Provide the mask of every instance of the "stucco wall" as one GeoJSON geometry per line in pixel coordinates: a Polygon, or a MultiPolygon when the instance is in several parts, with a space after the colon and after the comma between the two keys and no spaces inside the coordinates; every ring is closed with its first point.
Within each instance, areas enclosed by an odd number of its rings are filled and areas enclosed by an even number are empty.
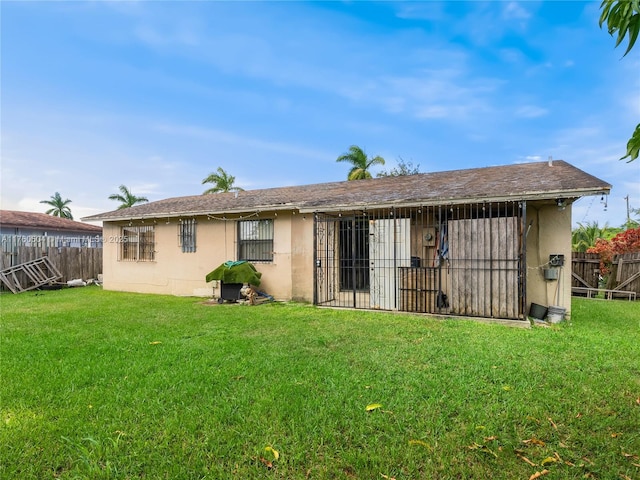
{"type": "Polygon", "coordinates": [[[544,307],[557,306],[565,308],[569,317],[571,306],[571,206],[569,205],[563,210],[559,210],[555,203],[550,201],[533,203],[529,202],[527,206],[527,224],[531,225],[526,239],[527,273],[527,310],[533,302],[544,307]],[[545,280],[544,269],[549,267],[549,255],[558,254],[564,255],[564,266],[558,269],[558,280],[545,280]]]}
{"type": "Polygon", "coordinates": [[[105,222],[103,255],[104,261],[104,288],[110,290],[132,291],[142,293],[158,293],[180,295],[211,296],[213,292],[213,284],[205,281],[206,274],[225,261],[225,253],[224,230],[213,228],[206,220],[198,219],[196,242],[197,250],[193,253],[183,253],[178,243],[178,227],[177,220],[172,218],[167,225],[167,219],[158,221],[155,225],[155,261],[147,262],[118,261],[118,249],[122,223],[114,224],[105,222]],[[207,244],[216,247],[206,248],[207,244]]]}
{"type": "MultiPolygon", "coordinates": [[[[197,217],[196,252],[183,254],[178,242],[178,219],[157,219],[155,225],[155,262],[118,261],[118,239],[121,234],[120,228],[128,223],[104,223],[104,288],[110,290],[197,296],[215,296],[219,294],[217,282],[206,283],[205,278],[208,273],[227,260],[237,260],[237,220],[210,219],[206,217],[197,217]]],[[[272,218],[274,222],[274,262],[254,262],[255,267],[262,273],[260,289],[280,300],[289,300],[293,298],[311,302],[313,298],[312,260],[313,256],[313,219],[289,213],[264,213],[258,218],[272,218]]],[[[143,225],[138,221],[133,225],[143,225]]],[[[146,220],[145,226],[151,221],[146,220]]]]}
{"type": "MultiPolygon", "coordinates": [[[[237,260],[237,225],[234,219],[223,220],[197,217],[197,248],[195,253],[183,253],[178,243],[178,219],[157,219],[155,225],[156,257],[154,262],[118,262],[118,240],[121,226],[129,223],[104,223],[104,289],[208,297],[218,295],[217,282],[206,283],[205,275],[227,260],[237,260]]],[[[527,314],[532,303],[548,306],[553,305],[565,307],[569,316],[571,304],[571,205],[560,212],[554,202],[548,200],[527,203],[526,221],[530,226],[526,240],[527,272],[527,314]],[[565,264],[559,271],[559,280],[545,280],[544,271],[552,254],[564,254],[565,264]]],[[[274,262],[253,263],[262,274],[260,289],[280,300],[313,301],[314,273],[314,259],[313,215],[288,212],[262,212],[258,218],[272,218],[274,222],[274,262]]]]}
{"type": "Polygon", "coordinates": [[[313,233],[314,222],[313,215],[309,214],[299,215],[293,215],[291,226],[292,238],[291,249],[292,273],[291,271],[292,289],[291,299],[296,301],[313,302],[314,294],[314,283],[315,267],[313,263],[314,253],[314,231],[313,233]]]}

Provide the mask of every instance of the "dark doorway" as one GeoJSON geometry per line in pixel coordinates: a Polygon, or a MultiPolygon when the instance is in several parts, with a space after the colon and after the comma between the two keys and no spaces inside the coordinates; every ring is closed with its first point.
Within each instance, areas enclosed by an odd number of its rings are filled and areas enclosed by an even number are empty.
{"type": "Polygon", "coordinates": [[[369,223],[367,219],[355,217],[340,220],[339,227],[340,290],[357,290],[361,291],[369,289],[369,223]]]}

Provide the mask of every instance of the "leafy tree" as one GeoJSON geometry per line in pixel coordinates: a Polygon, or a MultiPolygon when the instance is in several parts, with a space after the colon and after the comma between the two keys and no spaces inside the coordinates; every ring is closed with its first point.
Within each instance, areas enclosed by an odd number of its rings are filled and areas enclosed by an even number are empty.
{"type": "Polygon", "coordinates": [[[595,222],[587,222],[586,224],[578,223],[578,227],[572,231],[572,251],[577,252],[586,252],[590,248],[596,245],[597,241],[601,239],[608,241],[612,239],[616,235],[624,230],[623,228],[611,227],[606,222],[602,228],[595,222]]]}
{"type": "Polygon", "coordinates": [[[405,162],[400,156],[397,166],[388,171],[381,171],[375,176],[380,177],[390,177],[410,175],[418,174],[420,173],[419,169],[420,165],[414,167],[411,161],[405,162]]]}
{"type": "MultiPolygon", "coordinates": [[[[601,15],[599,21],[600,29],[606,23],[608,33],[612,36],[617,33],[617,40],[614,48],[620,45],[628,34],[628,45],[623,57],[627,55],[634,45],[640,32],[640,0],[603,0],[601,4],[601,15]]],[[[628,162],[636,160],[640,152],[640,125],[639,123],[627,144],[627,153],[621,159],[629,158],[628,162]]]]}
{"type": "Polygon", "coordinates": [[[113,194],[108,197],[111,200],[115,200],[120,202],[121,204],[117,209],[122,209],[131,207],[139,203],[144,203],[150,201],[145,197],[139,197],[131,193],[131,191],[124,185],[120,185],[119,189],[122,194],[113,194]]]}
{"type": "Polygon", "coordinates": [[[339,156],[336,160],[338,162],[344,162],[351,163],[352,167],[348,174],[348,181],[373,178],[368,168],[374,165],[385,165],[385,160],[380,155],[373,158],[369,158],[362,148],[355,145],[349,146],[349,151],[339,156]]]}
{"type": "Polygon", "coordinates": [[[202,184],[211,183],[215,186],[202,193],[205,194],[235,192],[244,191],[242,188],[233,186],[235,180],[235,176],[230,175],[221,167],[217,167],[217,173],[212,173],[204,179],[203,178],[202,184]]]}
{"type": "Polygon", "coordinates": [[[640,124],[638,124],[631,138],[627,143],[627,151],[626,155],[620,158],[620,160],[624,159],[628,157],[629,159],[626,163],[633,161],[637,159],[640,153],[640,124]]]}
{"type": "Polygon", "coordinates": [[[69,199],[63,200],[59,192],[55,192],[55,194],[51,196],[49,200],[43,200],[39,202],[53,207],[45,212],[46,214],[68,219],[73,220],[73,217],[68,204],[73,202],[69,199]]]}
{"type": "Polygon", "coordinates": [[[640,0],[603,0],[601,4],[601,15],[599,21],[600,28],[606,23],[609,35],[613,36],[617,32],[618,36],[616,42],[615,47],[619,46],[628,34],[628,46],[623,56],[626,56],[633,47],[637,39],[640,32],[640,0]]]}
{"type": "Polygon", "coordinates": [[[572,231],[572,251],[577,252],[586,252],[591,247],[595,246],[597,240],[605,237],[604,231],[607,227],[606,223],[604,228],[600,228],[597,222],[589,222],[585,224],[578,223],[578,227],[572,231]]]}
{"type": "Polygon", "coordinates": [[[611,271],[611,267],[614,255],[628,253],[640,252],[640,227],[632,229],[629,229],[615,235],[611,240],[599,239],[596,241],[595,245],[587,250],[587,253],[596,253],[600,255],[600,272],[603,276],[607,276],[611,271]]]}

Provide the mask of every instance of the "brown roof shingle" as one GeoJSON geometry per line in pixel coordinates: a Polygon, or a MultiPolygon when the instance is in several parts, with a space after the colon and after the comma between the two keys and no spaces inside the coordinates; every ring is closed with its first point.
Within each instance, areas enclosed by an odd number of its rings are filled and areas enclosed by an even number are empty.
{"type": "Polygon", "coordinates": [[[611,185],[561,160],[554,160],[551,165],[547,162],[541,162],[449,171],[403,176],[264,189],[239,192],[178,197],[166,199],[88,217],[87,220],[117,220],[154,217],[168,217],[182,215],[234,213],[238,212],[292,209],[303,211],[324,211],[379,206],[424,205],[496,199],[524,199],[565,197],[572,198],[609,191],[611,185]]]}
{"type": "Polygon", "coordinates": [[[62,231],[85,232],[88,234],[102,234],[102,227],[45,214],[43,213],[29,212],[6,210],[0,210],[0,224],[5,227],[15,227],[30,228],[47,229],[53,231],[62,231]]]}

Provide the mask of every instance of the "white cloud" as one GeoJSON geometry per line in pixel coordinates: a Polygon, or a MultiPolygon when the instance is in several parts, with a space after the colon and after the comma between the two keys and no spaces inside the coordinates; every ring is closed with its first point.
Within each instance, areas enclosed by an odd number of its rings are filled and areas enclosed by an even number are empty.
{"type": "MultiPolygon", "coordinates": [[[[630,189],[637,188],[640,176],[639,165],[632,165],[619,160],[623,142],[616,142],[607,123],[600,119],[584,118],[582,123],[573,128],[560,129],[550,138],[550,142],[546,149],[556,159],[562,159],[612,185],[612,190],[607,202],[606,211],[603,205],[590,199],[583,199],[574,211],[573,222],[597,221],[601,225],[608,223],[612,226],[620,226],[626,219],[626,208],[623,197],[630,193],[630,189]]],[[[620,136],[620,132],[616,132],[616,136],[620,136]]],[[[615,131],[619,130],[616,125],[615,131]]]]}
{"type": "Polygon", "coordinates": [[[154,129],[165,134],[196,138],[213,142],[217,142],[266,150],[278,153],[284,153],[297,156],[308,159],[323,160],[327,158],[326,154],[317,150],[308,148],[285,142],[271,141],[261,139],[215,128],[190,125],[164,124],[155,125],[154,129]]]}
{"type": "Polygon", "coordinates": [[[448,16],[444,11],[444,5],[440,2],[401,2],[391,4],[396,10],[396,15],[398,18],[414,20],[422,20],[438,22],[447,20],[448,16]]]}
{"type": "MultiPolygon", "coordinates": [[[[132,194],[138,196],[143,196],[156,194],[160,189],[160,185],[156,183],[134,183],[130,185],[125,185],[132,194]]],[[[119,185],[113,188],[113,193],[119,193],[119,185]]]]}
{"type": "Polygon", "coordinates": [[[531,14],[522,6],[522,3],[516,2],[507,2],[504,6],[502,12],[502,17],[506,20],[527,20],[531,18],[531,14]]]}
{"type": "Polygon", "coordinates": [[[196,46],[201,42],[191,26],[179,26],[171,30],[161,32],[156,28],[149,25],[140,25],[135,28],[134,33],[139,40],[154,47],[163,47],[167,46],[178,47],[182,47],[187,46],[192,47],[196,46]]]}
{"type": "Polygon", "coordinates": [[[434,119],[465,120],[473,116],[485,113],[493,109],[489,105],[491,96],[498,88],[501,83],[498,79],[470,79],[464,70],[446,69],[438,70],[425,70],[419,75],[401,77],[397,76],[378,79],[378,83],[370,87],[366,94],[368,100],[382,105],[390,113],[406,113],[416,118],[423,119],[429,118],[434,119]]]}
{"type": "Polygon", "coordinates": [[[532,105],[527,105],[520,107],[516,110],[515,115],[522,118],[536,118],[544,116],[549,113],[547,109],[538,106],[532,105]]]}
{"type": "Polygon", "coordinates": [[[518,63],[523,62],[526,58],[522,51],[516,48],[503,48],[498,50],[499,55],[502,60],[507,63],[518,63]]]}

